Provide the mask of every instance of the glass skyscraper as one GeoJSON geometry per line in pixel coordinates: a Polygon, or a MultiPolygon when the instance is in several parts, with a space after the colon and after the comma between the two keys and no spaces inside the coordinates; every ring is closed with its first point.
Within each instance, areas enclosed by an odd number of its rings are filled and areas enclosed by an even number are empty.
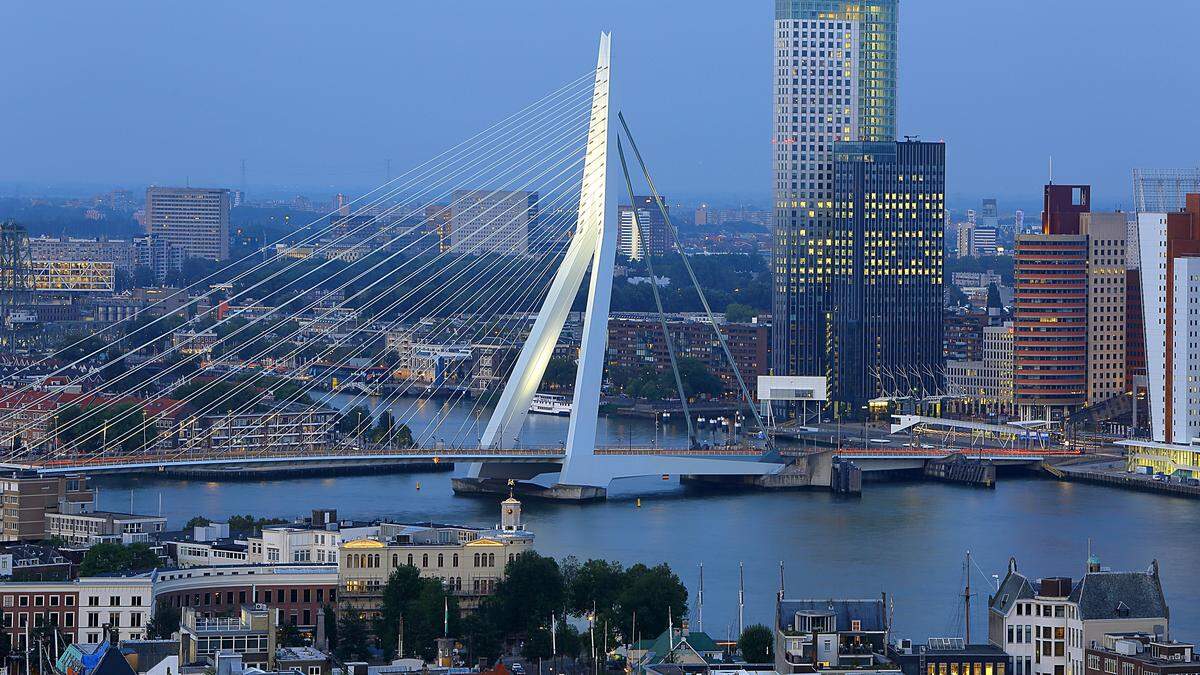
{"type": "Polygon", "coordinates": [[[777,375],[832,375],[832,365],[828,357],[833,337],[829,302],[834,272],[832,229],[834,221],[834,143],[849,141],[888,142],[895,140],[896,111],[897,0],[777,0],[775,23],[773,172],[774,176],[773,309],[773,372],[777,375]]]}
{"type": "Polygon", "coordinates": [[[923,142],[844,142],[835,144],[834,165],[835,200],[831,244],[827,249],[831,262],[830,324],[830,398],[849,416],[861,416],[860,408],[873,398],[890,395],[925,397],[939,392],[942,384],[943,228],[944,220],[945,144],[923,142]]]}

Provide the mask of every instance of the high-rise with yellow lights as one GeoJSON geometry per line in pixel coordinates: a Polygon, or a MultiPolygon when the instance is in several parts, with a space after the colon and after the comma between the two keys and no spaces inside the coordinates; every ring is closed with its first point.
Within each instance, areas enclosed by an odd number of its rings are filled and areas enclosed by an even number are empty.
{"type": "Polygon", "coordinates": [[[828,301],[830,312],[830,396],[844,415],[861,416],[861,409],[871,400],[888,394],[924,398],[940,391],[943,383],[942,323],[943,289],[943,242],[945,171],[945,144],[907,141],[903,142],[843,142],[834,144],[835,208],[829,251],[832,282],[828,301]]]}
{"type": "Polygon", "coordinates": [[[850,141],[889,142],[895,139],[898,0],[776,0],[775,22],[773,171],[774,219],[773,266],[773,372],[778,375],[833,375],[830,354],[833,328],[830,307],[834,268],[834,143],[850,141]]]}

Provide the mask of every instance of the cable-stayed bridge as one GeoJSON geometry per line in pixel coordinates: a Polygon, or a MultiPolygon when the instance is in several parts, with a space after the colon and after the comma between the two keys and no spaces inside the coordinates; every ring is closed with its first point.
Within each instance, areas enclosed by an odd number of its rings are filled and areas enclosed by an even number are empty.
{"type": "MultiPolygon", "coordinates": [[[[427,459],[469,464],[455,490],[490,490],[511,481],[530,481],[548,497],[600,498],[613,479],[646,475],[766,475],[783,467],[749,446],[701,447],[690,424],[688,447],[602,448],[596,439],[616,250],[615,197],[609,191],[611,39],[603,34],[596,67],[497,124],[277,242],[150,306],[138,318],[108,326],[9,377],[16,384],[0,393],[1,464],[47,472],[142,470],[156,467],[339,460],[427,459]],[[521,439],[529,410],[572,311],[583,310],[567,437],[553,447],[532,447],[521,439]],[[85,395],[61,387],[66,373],[91,365],[101,385],[85,395]],[[168,334],[170,316],[188,314],[188,324],[168,334]],[[392,355],[382,359],[381,340],[392,355]]],[[[626,126],[626,138],[656,199],[651,177],[626,126]]],[[[739,373],[738,378],[749,418],[758,416],[739,373]]],[[[633,192],[623,148],[618,147],[627,190],[633,192]]],[[[708,312],[719,343],[729,356],[720,327],[708,312]]],[[[683,410],[688,404],[676,369],[683,410]]]]}

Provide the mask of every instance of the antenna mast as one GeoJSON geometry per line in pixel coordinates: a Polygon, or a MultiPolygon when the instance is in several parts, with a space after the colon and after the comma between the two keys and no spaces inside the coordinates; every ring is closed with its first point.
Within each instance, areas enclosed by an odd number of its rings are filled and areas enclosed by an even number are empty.
{"type": "Polygon", "coordinates": [[[968,549],[964,563],[964,570],[966,582],[964,590],[965,612],[965,642],[970,645],[971,637],[971,599],[970,576],[971,568],[970,552],[968,549]]]}

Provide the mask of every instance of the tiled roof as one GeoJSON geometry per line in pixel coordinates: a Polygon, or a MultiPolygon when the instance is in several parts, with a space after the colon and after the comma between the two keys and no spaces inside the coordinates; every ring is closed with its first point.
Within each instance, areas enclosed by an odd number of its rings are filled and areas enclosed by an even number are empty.
{"type": "Polygon", "coordinates": [[[1010,561],[1009,571],[996,593],[992,596],[989,607],[1001,614],[1007,615],[1017,601],[1034,597],[1035,593],[1033,586],[1029,580],[1015,569],[1015,561],[1010,561]]]}
{"type": "Polygon", "coordinates": [[[837,631],[849,631],[854,621],[859,621],[862,631],[886,631],[888,627],[885,605],[882,599],[806,599],[796,600],[782,599],[780,603],[779,612],[780,630],[790,630],[796,612],[809,612],[832,613],[835,617],[837,631]]]}
{"type": "MultiPolygon", "coordinates": [[[[1074,584],[1068,599],[1079,606],[1080,618],[1084,620],[1130,618],[1167,618],[1168,612],[1156,561],[1148,569],[1142,572],[1114,572],[1108,571],[1090,572],[1074,584]]],[[[989,603],[991,610],[1007,615],[1017,601],[1034,598],[1038,594],[1036,583],[1015,570],[1015,561],[1011,561],[1008,573],[989,603]]]]}
{"type": "Polygon", "coordinates": [[[1167,618],[1168,610],[1158,573],[1157,561],[1144,572],[1089,572],[1071,593],[1071,600],[1077,602],[1082,620],[1130,618],[1167,618]]]}

